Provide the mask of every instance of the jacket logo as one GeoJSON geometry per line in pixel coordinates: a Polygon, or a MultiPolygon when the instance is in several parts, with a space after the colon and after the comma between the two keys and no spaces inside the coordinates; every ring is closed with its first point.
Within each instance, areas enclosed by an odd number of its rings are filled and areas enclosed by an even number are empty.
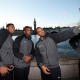
{"type": "Polygon", "coordinates": [[[40,44],[39,49],[41,46],[40,44]]]}
{"type": "Polygon", "coordinates": [[[26,41],[23,42],[26,43],[26,41]]]}

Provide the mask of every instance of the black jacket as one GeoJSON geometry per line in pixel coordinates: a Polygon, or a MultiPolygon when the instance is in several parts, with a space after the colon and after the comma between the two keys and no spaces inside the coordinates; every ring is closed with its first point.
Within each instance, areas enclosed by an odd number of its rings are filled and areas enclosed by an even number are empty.
{"type": "MultiPolygon", "coordinates": [[[[2,46],[5,41],[8,37],[9,36],[9,32],[5,29],[1,29],[3,30],[0,30],[0,50],[2,46]]],[[[1,56],[0,57],[0,61],[2,61],[1,56]]]]}
{"type": "Polygon", "coordinates": [[[13,45],[14,59],[14,66],[17,68],[24,68],[30,66],[30,63],[26,63],[24,60],[24,57],[28,55],[31,56],[32,60],[34,56],[34,46],[32,41],[30,37],[26,37],[23,33],[23,35],[19,36],[15,39],[15,41],[13,45]]]}
{"type": "Polygon", "coordinates": [[[9,35],[9,33],[6,29],[2,29],[1,31],[0,29],[0,48],[1,48],[3,44],[9,35]]]}
{"type": "MultiPolygon", "coordinates": [[[[14,56],[20,59],[23,59],[24,55],[24,54],[20,52],[20,44],[23,38],[25,38],[31,41],[31,38],[30,37],[26,37],[24,33],[23,35],[19,36],[15,39],[15,41],[13,45],[13,48],[14,56]]],[[[30,53],[33,57],[34,55],[34,45],[32,41],[32,48],[30,53]]]]}
{"type": "Polygon", "coordinates": [[[0,31],[0,66],[13,64],[13,49],[12,51],[13,47],[12,49],[13,45],[13,40],[11,34],[5,29],[4,29],[0,31]]]}

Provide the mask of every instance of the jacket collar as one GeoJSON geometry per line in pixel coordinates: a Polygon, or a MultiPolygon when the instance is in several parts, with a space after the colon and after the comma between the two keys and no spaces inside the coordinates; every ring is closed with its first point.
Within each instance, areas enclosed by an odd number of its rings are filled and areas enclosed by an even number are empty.
{"type": "Polygon", "coordinates": [[[31,36],[27,37],[24,33],[23,36],[24,37],[29,40],[31,40],[31,36]]]}
{"type": "Polygon", "coordinates": [[[40,36],[39,40],[41,41],[45,40],[48,36],[46,33],[45,35],[42,40],[40,36]]]}

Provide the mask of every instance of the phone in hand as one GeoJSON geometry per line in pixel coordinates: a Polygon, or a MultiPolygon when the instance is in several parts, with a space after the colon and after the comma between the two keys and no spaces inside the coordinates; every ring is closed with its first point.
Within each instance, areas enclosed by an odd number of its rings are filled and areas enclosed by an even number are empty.
{"type": "Polygon", "coordinates": [[[46,71],[50,73],[50,70],[46,70],[46,71]]]}

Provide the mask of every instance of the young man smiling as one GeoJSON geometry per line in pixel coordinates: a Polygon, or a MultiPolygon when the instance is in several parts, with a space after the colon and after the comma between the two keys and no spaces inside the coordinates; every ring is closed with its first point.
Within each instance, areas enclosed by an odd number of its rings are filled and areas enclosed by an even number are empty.
{"type": "Polygon", "coordinates": [[[39,68],[41,69],[41,76],[42,80],[61,80],[61,72],[59,64],[59,58],[58,54],[57,43],[64,41],[71,38],[79,33],[80,33],[80,27],[77,27],[71,28],[67,30],[60,33],[55,33],[47,35],[46,34],[43,28],[39,27],[36,29],[36,33],[40,36],[40,38],[36,45],[35,54],[39,68]]]}

